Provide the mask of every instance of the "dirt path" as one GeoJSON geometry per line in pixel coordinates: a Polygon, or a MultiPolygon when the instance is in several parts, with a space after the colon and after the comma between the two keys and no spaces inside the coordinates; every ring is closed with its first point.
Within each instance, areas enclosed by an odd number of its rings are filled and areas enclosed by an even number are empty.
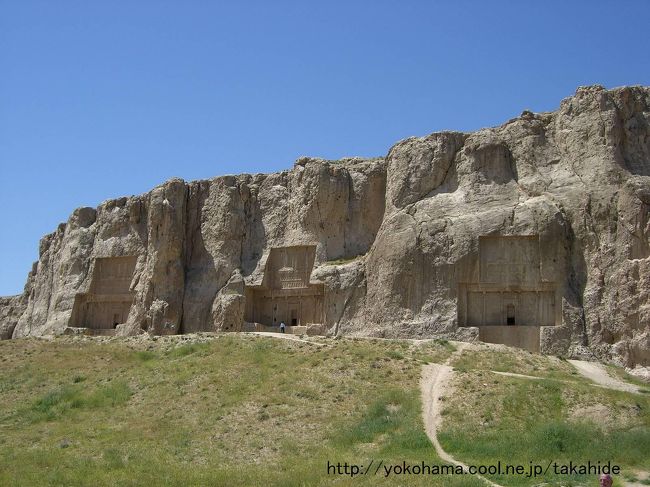
{"type": "MultiPolygon", "coordinates": [[[[466,343],[453,343],[457,348],[455,352],[450,356],[444,364],[428,364],[423,367],[420,384],[423,406],[423,418],[426,432],[428,436],[433,444],[438,455],[442,461],[456,465],[461,466],[464,471],[468,471],[468,466],[462,462],[454,458],[443,449],[438,440],[437,433],[442,421],[442,404],[441,397],[450,395],[452,391],[450,384],[453,373],[453,368],[449,365],[451,361],[461,354],[470,345],[466,343]]],[[[477,474],[475,475],[492,487],[501,487],[501,486],[477,474]]]]}
{"type": "Polygon", "coordinates": [[[637,480],[635,481],[622,480],[623,486],[626,487],[647,487],[648,483],[650,479],[650,473],[644,471],[638,470],[633,472],[637,480]]]}
{"type": "MultiPolygon", "coordinates": [[[[585,362],[577,360],[567,360],[573,364],[583,377],[587,378],[593,381],[592,386],[640,394],[640,387],[625,382],[609,375],[606,370],[601,364],[590,362],[585,362]]],[[[496,371],[491,371],[492,373],[504,376],[536,380],[551,380],[571,384],[572,381],[513,373],[496,371]]]]}
{"type": "Polygon", "coordinates": [[[640,388],[637,386],[623,381],[610,375],[602,364],[594,362],[590,362],[579,360],[568,360],[583,376],[591,380],[598,385],[605,388],[634,393],[640,393],[640,388]]]}

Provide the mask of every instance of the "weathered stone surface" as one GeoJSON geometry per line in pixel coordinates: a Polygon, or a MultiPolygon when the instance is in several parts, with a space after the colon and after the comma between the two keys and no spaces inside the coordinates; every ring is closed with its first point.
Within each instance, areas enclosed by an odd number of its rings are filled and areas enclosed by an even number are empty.
{"type": "Polygon", "coordinates": [[[26,307],[26,303],[24,298],[21,294],[17,296],[7,297],[0,298],[0,340],[11,339],[15,328],[20,317],[23,313],[26,307]]]}
{"type": "Polygon", "coordinates": [[[511,311],[504,303],[526,302],[529,310],[541,306],[532,316],[544,316],[538,346],[545,353],[582,356],[589,353],[629,366],[650,364],[650,87],[629,87],[610,90],[595,86],[580,88],[553,113],[525,113],[503,125],[469,134],[446,132],[397,142],[384,158],[331,161],[301,157],[291,170],[273,174],[229,176],[187,183],[175,178],[144,195],[107,201],[96,209],[78,208],[66,223],[40,241],[39,259],[21,297],[0,302],[3,334],[15,325],[13,337],[62,333],[71,323],[76,296],[89,292],[96,258],[134,255],[137,259],[129,290],[134,299],[126,323],[117,325],[119,334],[153,333],[162,334],[240,329],[245,315],[247,286],[259,284],[271,248],[306,245],[317,245],[312,281],[324,283],[324,321],[329,333],[394,337],[454,336],[477,339],[481,326],[492,325],[511,311]],[[480,243],[482,236],[531,236],[539,247],[536,258],[513,257],[511,269],[537,269],[536,281],[486,280],[487,265],[495,265],[480,243]],[[489,291],[486,307],[501,299],[502,309],[478,311],[465,301],[489,291]]]}

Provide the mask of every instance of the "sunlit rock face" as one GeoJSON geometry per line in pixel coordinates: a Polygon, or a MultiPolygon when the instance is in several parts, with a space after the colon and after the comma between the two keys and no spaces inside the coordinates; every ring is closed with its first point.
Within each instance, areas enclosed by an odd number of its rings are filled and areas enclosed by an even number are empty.
{"type": "Polygon", "coordinates": [[[0,300],[0,338],[58,334],[73,328],[101,334],[160,334],[249,329],[252,325],[271,327],[281,321],[298,328],[316,325],[328,333],[390,337],[435,337],[478,338],[561,355],[593,355],[627,365],[650,365],[650,89],[645,87],[605,88],[593,86],[580,88],[554,112],[536,114],[527,111],[499,127],[468,133],[447,132],[399,141],[384,158],[330,161],[301,157],[291,170],[273,174],[225,176],[203,181],[171,180],[143,195],[110,200],[95,208],[79,208],[53,233],[41,238],[38,261],[30,275],[23,296],[0,300]],[[275,273],[286,280],[272,284],[275,273]]]}

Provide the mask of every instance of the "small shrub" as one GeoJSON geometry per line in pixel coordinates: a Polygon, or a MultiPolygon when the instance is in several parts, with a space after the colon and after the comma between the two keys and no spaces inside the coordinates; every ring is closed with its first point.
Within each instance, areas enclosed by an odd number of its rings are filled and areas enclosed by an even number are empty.
{"type": "Polygon", "coordinates": [[[68,385],[49,392],[33,403],[29,411],[30,420],[34,422],[55,420],[73,410],[90,409],[115,406],[127,402],[133,393],[124,381],[115,381],[107,385],[99,387],[91,392],[87,392],[78,385],[68,385]]]}
{"type": "Polygon", "coordinates": [[[100,387],[87,397],[84,400],[83,407],[93,408],[97,408],[109,406],[112,407],[127,402],[132,395],[133,394],[128,385],[123,381],[115,381],[110,384],[100,387]]]}
{"type": "Polygon", "coordinates": [[[181,358],[198,352],[202,352],[206,351],[210,344],[202,344],[190,343],[192,344],[182,345],[175,348],[169,353],[170,356],[176,358],[181,358]]]}
{"type": "Polygon", "coordinates": [[[79,396],[80,392],[79,388],[71,386],[64,386],[49,392],[35,402],[31,408],[32,416],[32,420],[36,421],[41,420],[52,420],[63,414],[72,408],[77,408],[81,405],[79,396]]]}
{"type": "Polygon", "coordinates": [[[106,463],[109,469],[121,469],[125,467],[125,463],[122,456],[118,450],[113,448],[108,448],[103,453],[103,459],[106,463]]]}
{"type": "Polygon", "coordinates": [[[136,352],[135,353],[135,357],[139,360],[143,362],[151,361],[152,360],[156,358],[156,354],[154,352],[148,351],[138,351],[136,352]]]}

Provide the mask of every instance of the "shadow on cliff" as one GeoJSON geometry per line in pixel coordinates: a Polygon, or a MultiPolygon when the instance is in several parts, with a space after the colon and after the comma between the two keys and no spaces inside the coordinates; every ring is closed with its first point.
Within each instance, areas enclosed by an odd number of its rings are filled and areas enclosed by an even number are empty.
{"type": "Polygon", "coordinates": [[[580,242],[579,239],[575,233],[570,219],[564,218],[567,224],[566,231],[566,244],[565,249],[569,262],[569,274],[566,280],[567,292],[563,293],[565,301],[563,304],[562,315],[563,325],[568,326],[574,341],[577,337],[582,345],[588,345],[588,336],[586,328],[586,318],[584,308],[584,299],[587,282],[587,266],[584,254],[584,242],[580,242]]]}
{"type": "Polygon", "coordinates": [[[191,182],[188,189],[187,204],[185,250],[185,290],[183,302],[183,311],[179,333],[187,333],[201,331],[209,331],[210,313],[211,305],[218,290],[217,281],[217,272],[214,260],[206,248],[201,229],[202,209],[209,195],[210,187],[207,181],[191,182]]]}

